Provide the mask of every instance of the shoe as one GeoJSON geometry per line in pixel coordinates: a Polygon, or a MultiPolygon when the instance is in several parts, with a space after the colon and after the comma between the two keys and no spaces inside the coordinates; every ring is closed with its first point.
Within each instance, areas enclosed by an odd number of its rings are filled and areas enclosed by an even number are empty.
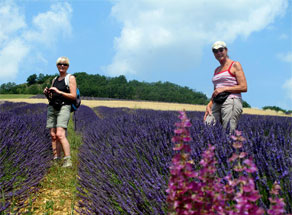
{"type": "Polygon", "coordinates": [[[55,162],[59,162],[61,159],[61,157],[54,157],[53,160],[55,162]]]}
{"type": "Polygon", "coordinates": [[[64,163],[62,167],[72,167],[72,162],[70,157],[68,158],[64,158],[64,163]]]}
{"type": "Polygon", "coordinates": [[[52,165],[57,166],[59,166],[61,163],[61,158],[59,157],[55,157],[57,158],[53,158],[52,165]]]}

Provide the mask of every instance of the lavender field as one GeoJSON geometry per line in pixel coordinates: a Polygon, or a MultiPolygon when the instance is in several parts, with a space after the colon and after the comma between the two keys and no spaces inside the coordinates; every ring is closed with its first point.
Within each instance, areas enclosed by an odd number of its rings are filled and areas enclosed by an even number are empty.
{"type": "Polygon", "coordinates": [[[27,199],[31,194],[37,191],[37,186],[46,173],[47,170],[50,164],[51,154],[49,133],[47,129],[45,129],[46,113],[46,104],[37,104],[33,105],[25,103],[9,103],[7,102],[0,105],[0,190],[0,214],[15,214],[20,208],[24,207],[27,199]]]}
{"type": "MultiPolygon", "coordinates": [[[[75,131],[82,135],[83,143],[79,149],[78,162],[78,194],[79,202],[75,214],[134,214],[153,215],[167,214],[166,193],[169,177],[169,167],[174,153],[171,139],[174,134],[175,123],[179,120],[177,111],[161,111],[119,108],[97,107],[93,109],[82,105],[74,115],[75,131]]],[[[51,154],[49,131],[45,129],[46,113],[46,104],[8,103],[0,104],[0,136],[1,140],[0,151],[0,214],[23,207],[27,197],[37,190],[37,186],[50,166],[51,154]]],[[[257,188],[263,197],[259,203],[264,209],[269,207],[269,191],[274,181],[278,179],[282,188],[281,196],[285,199],[287,212],[292,213],[292,119],[287,117],[248,115],[243,115],[240,121],[238,129],[242,131],[246,141],[243,148],[254,160],[259,170],[254,176],[257,188]]],[[[227,161],[234,151],[231,138],[224,132],[219,124],[215,126],[207,126],[202,122],[203,112],[186,112],[192,123],[190,130],[193,141],[191,145],[191,155],[196,169],[203,153],[210,143],[216,147],[215,154],[218,161],[218,175],[222,177],[226,175],[232,170],[227,161]]]]}
{"type": "MultiPolygon", "coordinates": [[[[166,193],[169,175],[169,167],[173,154],[171,139],[173,135],[174,124],[177,120],[178,113],[169,111],[136,110],[121,108],[115,108],[99,107],[94,109],[97,115],[89,108],[82,106],[76,115],[77,125],[77,131],[83,135],[83,144],[80,149],[79,157],[80,161],[79,176],[80,214],[167,214],[166,193]]],[[[238,129],[242,131],[246,141],[243,148],[254,160],[259,170],[254,176],[258,189],[263,196],[259,204],[265,209],[269,208],[268,194],[271,186],[276,179],[281,183],[282,191],[281,195],[285,198],[287,212],[292,212],[292,154],[292,123],[291,118],[284,117],[260,116],[243,115],[240,122],[238,129]]],[[[202,153],[210,143],[216,146],[216,157],[218,161],[218,176],[225,176],[231,169],[227,161],[233,152],[231,140],[222,129],[220,125],[214,127],[205,126],[202,121],[203,112],[186,112],[192,123],[191,134],[194,141],[191,145],[192,158],[197,165],[200,160],[202,153]]]]}

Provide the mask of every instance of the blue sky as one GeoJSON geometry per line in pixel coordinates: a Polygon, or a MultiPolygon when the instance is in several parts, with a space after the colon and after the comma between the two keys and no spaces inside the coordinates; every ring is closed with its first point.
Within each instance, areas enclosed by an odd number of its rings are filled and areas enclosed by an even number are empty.
{"type": "Polygon", "coordinates": [[[58,71],[54,63],[59,56],[67,56],[70,60],[69,73],[82,72],[104,75],[110,77],[125,75],[128,80],[135,80],[148,82],[167,81],[205,93],[209,98],[213,90],[211,79],[215,68],[218,64],[211,51],[211,44],[217,40],[223,40],[227,43],[230,58],[241,63],[247,79],[248,87],[248,92],[243,94],[243,99],[253,107],[259,108],[275,105],[285,109],[292,109],[292,0],[286,0],[183,0],[71,0],[66,1],[48,0],[0,0],[0,84],[9,82],[24,83],[30,74],[54,74],[58,71]]]}

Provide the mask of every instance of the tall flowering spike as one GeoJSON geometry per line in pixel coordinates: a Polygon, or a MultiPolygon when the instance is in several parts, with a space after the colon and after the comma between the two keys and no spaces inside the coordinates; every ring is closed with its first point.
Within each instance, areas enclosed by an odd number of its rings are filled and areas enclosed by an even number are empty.
{"type": "Polygon", "coordinates": [[[283,198],[279,198],[278,196],[281,188],[278,182],[274,182],[274,183],[272,187],[272,191],[271,189],[270,193],[272,197],[269,198],[271,204],[270,205],[270,209],[267,211],[269,215],[281,215],[285,214],[285,204],[283,198]]]}
{"type": "Polygon", "coordinates": [[[239,190],[236,192],[233,200],[236,202],[235,210],[237,214],[263,214],[266,212],[262,208],[257,206],[256,202],[261,196],[255,188],[254,180],[250,174],[257,171],[257,167],[253,162],[252,158],[244,159],[247,154],[244,152],[238,152],[242,147],[245,140],[241,135],[243,134],[239,131],[235,131],[235,136],[231,136],[234,142],[232,146],[236,149],[236,153],[228,160],[231,162],[235,162],[236,164],[232,169],[240,174],[239,178],[232,180],[229,178],[228,186],[225,187],[226,190],[230,190],[230,185],[234,188],[231,190],[239,190]],[[245,176],[244,172],[248,174],[245,176]]]}
{"type": "Polygon", "coordinates": [[[190,182],[190,178],[194,177],[196,175],[193,171],[191,166],[192,162],[189,158],[190,147],[184,143],[190,142],[192,140],[189,132],[187,128],[191,126],[190,120],[187,118],[186,114],[183,110],[179,115],[180,122],[175,124],[176,128],[174,131],[175,136],[172,138],[172,142],[175,143],[175,147],[172,149],[178,152],[172,159],[172,163],[170,167],[170,172],[171,176],[169,181],[168,188],[166,191],[168,194],[167,200],[169,204],[170,208],[170,214],[192,214],[191,193],[189,192],[197,186],[190,182]]]}
{"type": "Polygon", "coordinates": [[[186,128],[189,128],[191,125],[190,121],[184,111],[181,111],[179,115],[179,120],[180,118],[181,122],[175,123],[176,128],[174,131],[175,135],[172,139],[172,142],[176,144],[174,148],[172,148],[176,151],[184,151],[189,152],[189,147],[186,147],[185,143],[192,141],[189,130],[186,128]]]}
{"type": "Polygon", "coordinates": [[[167,200],[169,204],[169,214],[179,215],[208,214],[225,214],[225,208],[227,204],[225,202],[226,197],[223,191],[223,184],[219,181],[221,181],[216,175],[216,163],[214,151],[215,147],[210,145],[204,153],[200,163],[202,168],[197,171],[193,171],[193,162],[190,158],[191,147],[185,143],[192,141],[190,134],[187,128],[191,126],[190,120],[187,117],[185,112],[180,112],[179,118],[181,122],[175,124],[176,128],[174,132],[175,136],[171,139],[176,145],[173,149],[179,153],[173,157],[170,169],[170,173],[171,175],[167,191],[168,195],[167,200]]]}
{"type": "MultiPolygon", "coordinates": [[[[172,164],[170,168],[171,175],[167,191],[168,195],[167,200],[169,204],[169,215],[194,215],[198,214],[219,215],[242,215],[246,214],[261,215],[265,214],[265,210],[257,205],[257,201],[261,198],[259,191],[255,189],[255,183],[251,173],[257,172],[257,168],[252,158],[248,156],[246,152],[242,152],[242,148],[245,140],[242,136],[242,132],[236,131],[234,136],[230,136],[234,140],[233,147],[237,150],[229,160],[233,165],[233,171],[238,173],[236,178],[232,173],[221,179],[216,175],[216,170],[215,147],[210,144],[207,150],[203,152],[202,158],[200,162],[200,168],[196,171],[193,170],[193,163],[190,159],[190,146],[184,143],[190,141],[190,135],[187,129],[190,125],[190,121],[187,118],[185,113],[181,112],[179,117],[182,121],[176,124],[175,135],[172,140],[176,145],[174,149],[178,152],[172,160],[172,164]],[[226,183],[222,183],[224,180],[226,183]]],[[[280,188],[279,184],[275,183],[272,188],[270,201],[271,203],[270,209],[266,213],[269,215],[281,215],[285,213],[285,204],[282,198],[278,198],[280,188]]]]}

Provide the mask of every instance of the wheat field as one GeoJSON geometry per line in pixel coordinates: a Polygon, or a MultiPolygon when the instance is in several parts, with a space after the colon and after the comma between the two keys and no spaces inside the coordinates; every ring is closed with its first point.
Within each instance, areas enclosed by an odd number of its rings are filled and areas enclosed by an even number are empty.
{"type": "MultiPolygon", "coordinates": [[[[133,101],[113,100],[82,100],[82,104],[91,107],[91,108],[99,106],[113,107],[114,108],[118,107],[122,107],[134,109],[145,109],[177,111],[185,110],[188,111],[205,111],[206,107],[205,105],[182,104],[178,103],[157,102],[143,101],[133,101]]],[[[281,112],[277,112],[272,110],[264,110],[253,108],[243,108],[243,114],[263,115],[286,116],[292,116],[292,114],[288,115],[281,112]]],[[[8,101],[13,102],[40,103],[48,103],[47,99],[40,99],[20,98],[7,98],[3,99],[0,99],[0,102],[8,101]]]]}

